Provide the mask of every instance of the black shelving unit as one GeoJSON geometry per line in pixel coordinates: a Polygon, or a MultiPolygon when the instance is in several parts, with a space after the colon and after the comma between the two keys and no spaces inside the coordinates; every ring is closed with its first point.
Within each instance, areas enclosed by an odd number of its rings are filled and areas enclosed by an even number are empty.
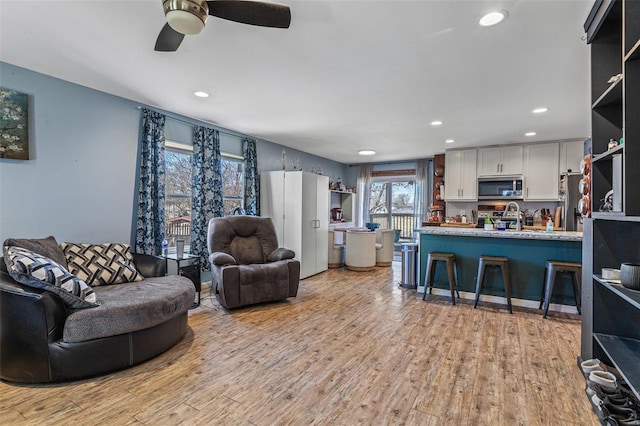
{"type": "Polygon", "coordinates": [[[619,268],[622,262],[640,263],[640,198],[637,185],[640,180],[640,0],[597,0],[585,24],[587,40],[591,45],[592,143],[592,169],[591,186],[592,218],[585,221],[585,238],[583,242],[583,319],[581,359],[597,358],[617,368],[640,400],[640,292],[607,282],[600,277],[601,268],[619,268]],[[622,211],[616,212],[599,211],[601,201],[614,185],[614,181],[621,186],[622,211]],[[614,158],[621,158],[622,169],[620,175],[614,176],[614,158]],[[610,150],[607,145],[611,139],[620,141],[623,137],[624,143],[610,150]],[[618,74],[612,83],[607,82],[618,74]]]}

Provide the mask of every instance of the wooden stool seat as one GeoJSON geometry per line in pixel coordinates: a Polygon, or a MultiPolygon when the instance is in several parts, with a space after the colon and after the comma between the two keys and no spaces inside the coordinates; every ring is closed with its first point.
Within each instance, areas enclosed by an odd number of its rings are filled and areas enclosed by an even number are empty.
{"type": "Polygon", "coordinates": [[[508,258],[504,257],[487,256],[481,255],[479,259],[475,298],[474,303],[474,309],[477,307],[484,282],[485,271],[487,267],[500,267],[502,274],[503,281],[509,312],[512,313],[511,292],[511,286],[509,270],[508,258]]]}
{"type": "Polygon", "coordinates": [[[428,288],[430,294],[431,294],[435,272],[436,262],[440,261],[445,262],[447,269],[448,281],[451,294],[451,300],[453,305],[455,305],[455,300],[456,292],[458,299],[460,296],[457,287],[457,273],[455,259],[455,255],[452,253],[438,252],[432,252],[428,254],[427,262],[427,266],[424,283],[425,291],[423,295],[423,300],[425,300],[428,288]]]}
{"type": "Polygon", "coordinates": [[[556,275],[559,273],[566,273],[570,274],[574,295],[576,302],[576,307],[579,314],[581,314],[581,274],[582,266],[580,263],[550,260],[545,263],[545,270],[544,281],[539,309],[543,308],[544,304],[543,318],[547,317],[548,311],[554,288],[556,275]]]}

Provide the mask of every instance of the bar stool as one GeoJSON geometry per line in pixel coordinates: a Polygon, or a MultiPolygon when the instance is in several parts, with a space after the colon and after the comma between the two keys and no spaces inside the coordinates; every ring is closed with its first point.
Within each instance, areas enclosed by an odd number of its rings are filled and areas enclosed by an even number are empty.
{"type": "Polygon", "coordinates": [[[479,262],[477,279],[474,306],[474,310],[477,306],[479,300],[484,280],[485,271],[487,267],[500,267],[502,274],[503,282],[505,290],[508,308],[510,313],[512,314],[511,292],[511,286],[508,259],[505,257],[499,257],[480,255],[479,262]]]}
{"type": "Polygon", "coordinates": [[[348,230],[346,233],[346,254],[345,265],[347,270],[356,271],[370,271],[375,269],[376,261],[376,251],[375,244],[376,236],[375,232],[365,231],[354,231],[348,230]]]}
{"type": "Polygon", "coordinates": [[[576,307],[579,314],[581,314],[581,264],[573,262],[555,261],[551,260],[546,262],[545,267],[545,277],[539,309],[541,309],[544,303],[543,319],[547,317],[548,310],[552,295],[556,276],[559,273],[566,273],[570,274],[576,302],[576,307]]]}
{"type": "Polygon", "coordinates": [[[428,287],[430,295],[432,289],[436,266],[438,261],[445,262],[447,269],[448,279],[451,295],[452,304],[455,305],[455,293],[457,293],[457,297],[460,298],[457,286],[457,273],[455,259],[455,255],[452,253],[432,252],[428,254],[427,262],[427,266],[424,283],[425,289],[423,296],[423,300],[425,300],[428,287]]]}

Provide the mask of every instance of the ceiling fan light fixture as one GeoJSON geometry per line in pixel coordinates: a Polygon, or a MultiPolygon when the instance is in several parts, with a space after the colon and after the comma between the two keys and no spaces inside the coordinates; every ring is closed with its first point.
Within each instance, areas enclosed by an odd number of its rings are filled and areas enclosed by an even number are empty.
{"type": "Polygon", "coordinates": [[[164,0],[163,5],[167,22],[174,30],[182,34],[193,35],[200,33],[204,28],[208,15],[208,6],[206,1],[196,0],[164,0]]]}

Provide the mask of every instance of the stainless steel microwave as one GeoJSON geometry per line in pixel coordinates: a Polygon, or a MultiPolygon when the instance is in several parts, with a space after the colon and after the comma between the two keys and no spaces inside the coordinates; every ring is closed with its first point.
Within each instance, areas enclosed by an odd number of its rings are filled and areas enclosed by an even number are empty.
{"type": "Polygon", "coordinates": [[[523,199],[523,180],[522,176],[512,176],[508,177],[504,176],[503,177],[481,178],[478,179],[478,199],[485,200],[505,200],[523,199]]]}

